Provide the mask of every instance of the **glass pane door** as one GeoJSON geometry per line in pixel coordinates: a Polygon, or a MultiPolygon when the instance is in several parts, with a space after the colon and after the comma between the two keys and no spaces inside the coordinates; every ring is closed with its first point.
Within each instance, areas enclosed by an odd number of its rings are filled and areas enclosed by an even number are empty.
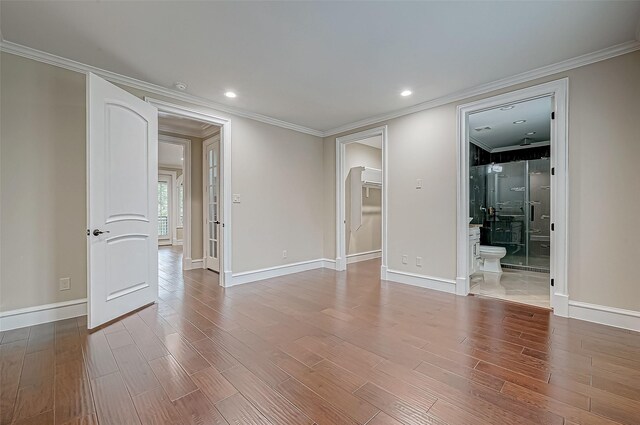
{"type": "Polygon", "coordinates": [[[219,234],[220,230],[219,213],[219,159],[218,154],[219,142],[215,142],[207,146],[206,154],[207,198],[207,242],[206,246],[207,252],[207,267],[215,271],[219,271],[219,234]]]}

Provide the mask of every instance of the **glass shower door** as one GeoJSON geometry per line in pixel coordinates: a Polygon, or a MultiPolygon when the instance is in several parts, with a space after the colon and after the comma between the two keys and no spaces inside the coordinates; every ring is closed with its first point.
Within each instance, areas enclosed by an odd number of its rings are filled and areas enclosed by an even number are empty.
{"type": "Polygon", "coordinates": [[[504,264],[521,265],[527,265],[527,225],[528,215],[527,200],[528,185],[526,161],[513,162],[489,165],[487,169],[487,196],[489,232],[490,245],[504,247],[507,252],[506,256],[500,261],[504,264]]]}
{"type": "Polygon", "coordinates": [[[529,189],[529,219],[528,244],[528,266],[542,269],[549,270],[550,266],[550,225],[551,221],[550,210],[550,162],[548,158],[533,160],[528,161],[529,189]]]}

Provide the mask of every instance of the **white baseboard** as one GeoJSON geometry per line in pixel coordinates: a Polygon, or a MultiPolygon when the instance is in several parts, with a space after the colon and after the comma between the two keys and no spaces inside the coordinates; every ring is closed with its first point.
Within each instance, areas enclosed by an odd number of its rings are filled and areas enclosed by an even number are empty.
{"type": "Polygon", "coordinates": [[[552,302],[551,306],[555,315],[563,317],[569,317],[569,299],[567,295],[556,293],[553,294],[552,302]]]}
{"type": "Polygon", "coordinates": [[[43,305],[13,310],[0,313],[0,331],[4,331],[14,329],[30,326],[86,315],[87,311],[87,298],[43,305]]]}
{"type": "Polygon", "coordinates": [[[640,332],[640,312],[593,304],[570,300],[568,303],[568,309],[569,317],[577,319],[640,332]]]}
{"type": "Polygon", "coordinates": [[[381,250],[375,250],[359,253],[347,255],[347,264],[350,264],[358,262],[363,261],[379,258],[383,255],[381,250]]]}
{"type": "Polygon", "coordinates": [[[312,260],[289,264],[267,268],[245,272],[235,273],[231,274],[231,279],[225,280],[225,286],[232,286],[281,276],[310,270],[324,267],[327,262],[332,260],[320,259],[312,260]]]}
{"type": "Polygon", "coordinates": [[[412,273],[393,270],[387,270],[386,273],[387,277],[386,280],[419,287],[455,294],[456,292],[456,281],[452,280],[427,276],[412,273]]]}
{"type": "Polygon", "coordinates": [[[337,269],[336,268],[336,261],[332,259],[330,259],[324,258],[326,259],[322,259],[323,263],[322,267],[325,268],[333,270],[337,269]]]}
{"type": "Polygon", "coordinates": [[[204,268],[204,259],[199,259],[183,258],[183,270],[187,270],[200,269],[204,268]]]}

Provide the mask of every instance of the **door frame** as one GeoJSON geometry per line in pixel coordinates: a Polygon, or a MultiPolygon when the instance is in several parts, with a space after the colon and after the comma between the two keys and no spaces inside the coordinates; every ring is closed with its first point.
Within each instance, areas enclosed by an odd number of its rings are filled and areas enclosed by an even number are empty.
{"type": "Polygon", "coordinates": [[[175,197],[175,189],[176,173],[173,171],[165,171],[158,169],[158,181],[161,176],[169,177],[168,188],[168,194],[169,198],[168,203],[169,218],[168,227],[168,238],[161,240],[169,243],[160,243],[161,239],[158,237],[158,246],[172,246],[174,242],[174,236],[176,224],[177,222],[175,217],[175,213],[174,209],[176,200],[175,197]]]}
{"type": "Polygon", "coordinates": [[[505,105],[543,97],[552,97],[552,111],[556,117],[551,120],[551,167],[556,170],[551,176],[551,215],[555,230],[551,232],[550,278],[554,280],[554,286],[550,290],[550,303],[556,315],[568,317],[567,257],[568,253],[568,117],[568,77],[457,106],[457,172],[457,258],[456,291],[457,295],[468,295],[470,290],[470,282],[468,271],[469,159],[469,147],[468,118],[469,114],[505,105]]]}
{"type": "Polygon", "coordinates": [[[381,279],[387,279],[387,245],[388,241],[387,234],[388,212],[388,148],[387,125],[377,127],[336,138],[336,170],[335,174],[336,180],[336,251],[335,268],[338,272],[346,270],[347,264],[345,219],[346,221],[345,194],[345,180],[346,176],[344,168],[346,149],[346,145],[352,143],[376,136],[381,136],[382,140],[382,229],[381,234],[382,242],[382,250],[381,279]]]}
{"type": "MultiPolygon", "coordinates": [[[[203,195],[203,218],[202,222],[203,228],[203,268],[207,269],[207,256],[208,226],[208,192],[206,187],[207,183],[207,174],[205,170],[208,166],[206,156],[207,146],[218,142],[221,150],[221,134],[215,134],[202,140],[202,166],[203,174],[202,172],[203,195]],[[209,143],[204,143],[210,140],[212,141],[209,143]]],[[[220,231],[218,234],[218,253],[222,252],[220,248],[224,245],[224,236],[220,231]]],[[[224,205],[219,205],[219,212],[223,210],[224,205]]],[[[220,198],[222,202],[218,202],[220,204],[224,203],[224,199],[220,198]]],[[[220,161],[222,155],[218,155],[218,160],[220,161]]]]}
{"type": "MultiPolygon", "coordinates": [[[[182,240],[183,250],[183,269],[186,264],[185,259],[191,259],[191,169],[191,139],[183,138],[167,135],[159,134],[158,138],[158,142],[160,142],[182,146],[184,158],[182,171],[184,188],[183,209],[183,236],[182,240]]],[[[176,185],[177,177],[174,180],[174,193],[176,197],[176,210],[175,212],[176,218],[173,231],[177,226],[177,189],[176,185]]],[[[174,237],[178,236],[174,232],[174,237]]]]}
{"type": "MultiPolygon", "coordinates": [[[[232,167],[231,146],[232,135],[231,130],[231,119],[216,115],[212,115],[206,112],[202,112],[194,108],[172,103],[146,96],[143,99],[156,107],[158,111],[206,122],[214,125],[220,127],[220,162],[221,196],[223,203],[223,207],[221,211],[221,223],[223,224],[222,235],[224,242],[220,251],[221,257],[221,272],[219,276],[219,282],[220,286],[226,286],[232,282],[232,242],[231,235],[232,225],[231,202],[232,193],[231,192],[231,165],[232,167]]],[[[189,253],[191,247],[189,244],[189,253]]]]}

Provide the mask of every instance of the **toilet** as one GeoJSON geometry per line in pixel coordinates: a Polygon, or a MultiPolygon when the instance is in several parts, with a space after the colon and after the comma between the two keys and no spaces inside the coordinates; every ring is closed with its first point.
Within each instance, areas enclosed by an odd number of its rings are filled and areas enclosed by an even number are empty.
{"type": "Polygon", "coordinates": [[[506,254],[506,248],[496,246],[480,245],[479,253],[482,263],[481,270],[485,272],[502,273],[502,269],[500,261],[506,254]]]}

